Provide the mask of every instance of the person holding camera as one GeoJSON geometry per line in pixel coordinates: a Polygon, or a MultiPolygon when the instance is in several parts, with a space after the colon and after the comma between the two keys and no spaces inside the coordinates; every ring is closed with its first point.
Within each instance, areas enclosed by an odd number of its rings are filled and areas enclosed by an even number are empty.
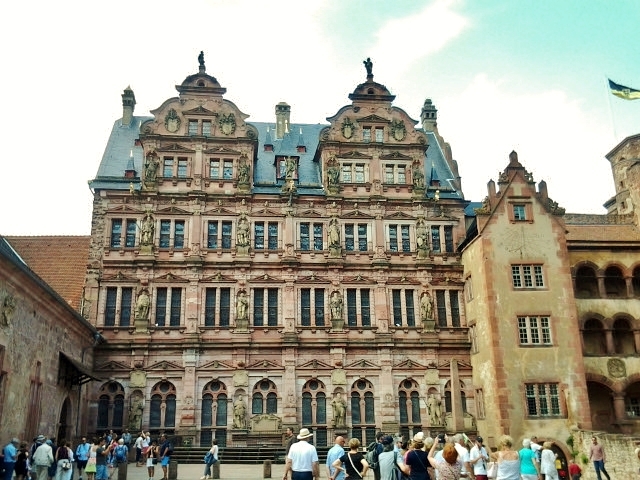
{"type": "Polygon", "coordinates": [[[434,443],[429,452],[427,457],[430,464],[435,470],[437,477],[441,480],[459,480],[461,477],[462,464],[458,462],[458,452],[453,444],[449,443],[445,443],[445,437],[443,433],[438,436],[438,441],[434,443]],[[442,459],[436,457],[435,452],[439,445],[444,445],[442,449],[442,459]]]}

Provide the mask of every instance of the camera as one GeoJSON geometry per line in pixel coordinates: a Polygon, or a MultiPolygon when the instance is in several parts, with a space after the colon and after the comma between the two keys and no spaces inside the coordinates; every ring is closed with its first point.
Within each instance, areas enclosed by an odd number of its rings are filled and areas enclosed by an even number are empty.
{"type": "Polygon", "coordinates": [[[442,434],[442,433],[437,436],[438,440],[438,443],[443,444],[445,443],[445,434],[442,434]]]}

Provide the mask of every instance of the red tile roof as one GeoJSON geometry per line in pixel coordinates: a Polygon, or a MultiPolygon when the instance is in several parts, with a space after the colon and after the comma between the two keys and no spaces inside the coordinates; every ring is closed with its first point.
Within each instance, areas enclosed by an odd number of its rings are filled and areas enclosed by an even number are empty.
{"type": "Polygon", "coordinates": [[[34,272],[50,286],[78,312],[80,308],[91,239],[91,236],[5,236],[6,239],[29,267],[34,272]]]}

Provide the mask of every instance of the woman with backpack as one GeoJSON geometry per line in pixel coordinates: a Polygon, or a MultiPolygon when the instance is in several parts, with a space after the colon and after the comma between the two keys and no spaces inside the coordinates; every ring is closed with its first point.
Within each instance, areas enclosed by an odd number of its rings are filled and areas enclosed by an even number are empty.
{"type": "Polygon", "coordinates": [[[204,473],[200,480],[207,480],[212,478],[211,473],[211,466],[216,463],[217,463],[218,459],[218,451],[217,440],[213,438],[212,442],[212,446],[205,456],[204,460],[205,462],[205,466],[204,473]]]}
{"type": "Polygon", "coordinates": [[[335,469],[334,473],[330,480],[334,480],[340,470],[345,470],[346,475],[344,480],[358,480],[363,479],[369,469],[369,465],[363,455],[359,452],[360,442],[358,438],[352,438],[349,442],[349,446],[350,450],[341,457],[335,460],[332,465],[335,469]],[[344,468],[341,467],[344,463],[344,468]]]}

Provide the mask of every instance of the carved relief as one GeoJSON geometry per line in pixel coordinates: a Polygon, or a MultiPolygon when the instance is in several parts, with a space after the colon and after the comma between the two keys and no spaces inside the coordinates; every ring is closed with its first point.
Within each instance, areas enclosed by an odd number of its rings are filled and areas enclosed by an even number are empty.
{"type": "Polygon", "coordinates": [[[4,299],[2,306],[2,310],[0,320],[1,326],[9,326],[13,317],[15,311],[16,305],[15,298],[11,295],[7,295],[4,299]]]}
{"type": "Polygon", "coordinates": [[[233,113],[229,113],[228,115],[222,114],[219,119],[219,125],[222,133],[226,135],[230,135],[234,133],[236,128],[236,124],[235,117],[233,113]]]}
{"type": "Polygon", "coordinates": [[[618,378],[626,377],[626,367],[625,363],[620,359],[616,358],[612,358],[608,360],[607,365],[609,374],[611,377],[618,378]]]}
{"type": "Polygon", "coordinates": [[[165,127],[169,132],[173,133],[177,132],[181,125],[181,120],[177,113],[172,107],[168,112],[166,116],[164,121],[165,127]]]}
{"type": "Polygon", "coordinates": [[[345,119],[343,122],[341,129],[343,135],[345,139],[351,139],[353,136],[355,128],[354,124],[351,121],[348,117],[345,117],[345,119]]]}
{"type": "Polygon", "coordinates": [[[392,137],[397,141],[401,141],[405,139],[407,133],[405,125],[402,120],[393,120],[391,123],[391,129],[392,137]]]}

